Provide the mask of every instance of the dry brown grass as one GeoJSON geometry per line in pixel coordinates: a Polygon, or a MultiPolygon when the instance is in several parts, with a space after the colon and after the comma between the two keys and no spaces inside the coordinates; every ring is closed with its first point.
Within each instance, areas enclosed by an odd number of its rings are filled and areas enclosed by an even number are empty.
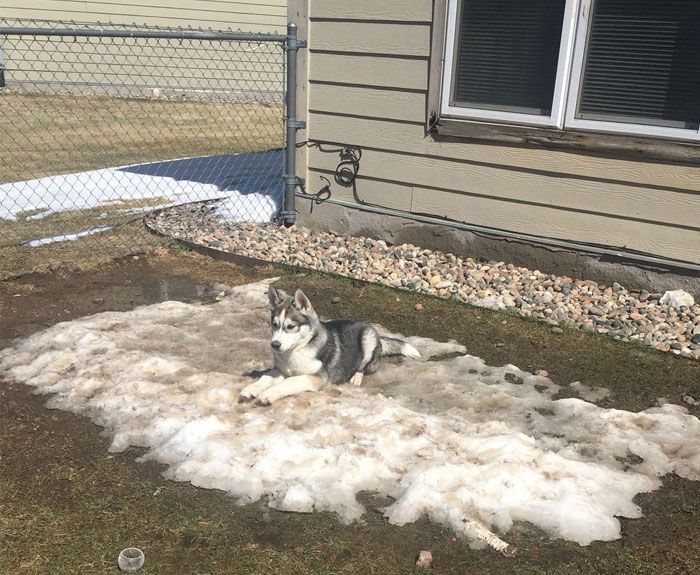
{"type": "Polygon", "coordinates": [[[136,254],[152,253],[160,247],[176,245],[172,240],[156,236],[149,232],[140,220],[132,218],[117,225],[112,230],[78,238],[72,241],[59,242],[35,247],[24,245],[14,245],[0,248],[0,281],[36,272],[44,272],[61,269],[67,272],[79,270],[98,269],[117,259],[136,254]]]}
{"type": "Polygon", "coordinates": [[[0,134],[0,156],[8,159],[0,164],[0,183],[25,180],[39,177],[114,166],[178,158],[263,150],[281,147],[283,140],[282,110],[280,106],[267,106],[253,103],[156,100],[67,95],[33,95],[6,93],[0,95],[0,134]]]}
{"type": "MultiPolygon", "coordinates": [[[[75,95],[37,95],[0,92],[0,159],[0,183],[4,183],[115,166],[180,158],[265,150],[281,147],[283,140],[282,107],[246,102],[149,100],[75,95]]],[[[155,199],[130,202],[121,205],[80,210],[70,209],[38,219],[31,219],[37,212],[19,213],[16,220],[0,220],[0,279],[31,272],[64,266],[80,268],[94,261],[100,262],[133,253],[146,252],[163,243],[144,231],[141,223],[120,209],[154,205],[162,202],[155,199]],[[105,225],[116,226],[114,230],[72,241],[31,248],[21,243],[29,240],[78,232],[105,225]]]]}
{"type": "Polygon", "coordinates": [[[76,270],[102,265],[113,259],[136,253],[146,253],[169,242],[163,238],[157,238],[146,230],[138,214],[129,213],[124,210],[147,207],[162,203],[161,199],[148,199],[125,202],[114,206],[103,206],[91,209],[57,212],[40,219],[27,219],[34,215],[41,214],[41,210],[19,214],[17,220],[0,220],[0,280],[35,272],[48,271],[59,267],[76,270]],[[78,232],[101,226],[112,226],[110,230],[72,240],[32,247],[23,243],[34,239],[49,238],[55,235],[78,232]]]}
{"type": "Polygon", "coordinates": [[[40,217],[44,210],[34,210],[17,214],[17,220],[0,220],[0,249],[6,249],[19,246],[23,243],[31,240],[50,237],[61,233],[61,230],[71,230],[76,232],[96,227],[121,225],[130,220],[140,219],[139,214],[131,211],[152,206],[161,205],[166,201],[162,198],[148,198],[150,199],[131,200],[111,205],[79,210],[69,210],[47,214],[45,217],[40,217]]]}

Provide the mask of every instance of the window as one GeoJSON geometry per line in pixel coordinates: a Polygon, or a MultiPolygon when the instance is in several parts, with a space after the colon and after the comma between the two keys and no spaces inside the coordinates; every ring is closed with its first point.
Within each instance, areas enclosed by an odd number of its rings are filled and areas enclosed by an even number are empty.
{"type": "Polygon", "coordinates": [[[441,109],[443,116],[512,124],[662,137],[700,141],[700,0],[449,0],[441,109]]]}

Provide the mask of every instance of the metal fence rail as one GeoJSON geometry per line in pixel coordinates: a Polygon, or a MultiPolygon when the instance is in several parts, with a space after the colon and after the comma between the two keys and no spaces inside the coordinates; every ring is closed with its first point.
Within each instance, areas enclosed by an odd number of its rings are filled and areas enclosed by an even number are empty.
{"type": "Polygon", "coordinates": [[[287,35],[108,25],[85,25],[65,22],[0,20],[0,279],[15,264],[32,258],[37,247],[64,260],[83,245],[93,254],[102,249],[111,255],[145,250],[152,241],[141,225],[143,213],[163,206],[216,199],[220,216],[229,220],[253,222],[274,220],[293,222],[294,154],[284,154],[285,144],[293,151],[296,120],[286,116],[287,87],[296,83],[288,74],[297,54],[296,28],[292,25],[287,35]]]}

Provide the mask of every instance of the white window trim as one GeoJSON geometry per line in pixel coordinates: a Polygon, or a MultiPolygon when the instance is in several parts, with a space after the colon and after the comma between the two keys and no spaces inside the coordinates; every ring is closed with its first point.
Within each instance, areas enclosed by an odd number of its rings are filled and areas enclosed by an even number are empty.
{"type": "Polygon", "coordinates": [[[578,131],[598,132],[634,136],[645,136],[687,141],[700,141],[700,129],[696,132],[689,129],[664,127],[645,124],[579,119],[575,117],[578,97],[583,76],[583,66],[592,4],[593,0],[566,0],[558,65],[552,107],[552,112],[550,116],[463,107],[449,105],[453,78],[455,51],[457,43],[456,32],[459,0],[448,0],[441,95],[441,111],[444,116],[462,119],[563,129],[578,131]]]}
{"type": "Polygon", "coordinates": [[[449,0],[448,9],[446,35],[446,47],[443,71],[442,110],[445,115],[471,119],[559,128],[563,128],[565,106],[566,100],[566,87],[568,83],[571,66],[572,49],[575,35],[576,17],[579,0],[566,0],[560,45],[560,50],[557,68],[551,115],[549,116],[484,109],[451,106],[449,101],[452,87],[455,52],[457,43],[456,32],[459,0],[449,0]]]}
{"type": "Polygon", "coordinates": [[[599,120],[588,120],[576,118],[577,105],[583,79],[583,70],[587,38],[591,19],[592,0],[581,0],[572,66],[571,81],[566,109],[565,127],[576,130],[595,131],[628,135],[700,141],[700,130],[694,131],[690,129],[655,126],[650,124],[618,122],[599,120]]]}

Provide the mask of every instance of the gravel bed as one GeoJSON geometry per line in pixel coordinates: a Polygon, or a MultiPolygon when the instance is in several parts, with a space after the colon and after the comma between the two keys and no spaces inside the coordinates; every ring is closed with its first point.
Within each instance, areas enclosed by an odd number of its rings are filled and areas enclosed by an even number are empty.
{"type": "Polygon", "coordinates": [[[608,286],[592,281],[552,275],[502,262],[485,262],[406,244],[389,245],[383,241],[364,237],[348,237],[314,231],[298,226],[287,228],[270,225],[240,224],[221,220],[212,204],[191,204],[158,212],[147,217],[147,226],[165,235],[245,256],[333,273],[370,282],[455,299],[483,308],[512,310],[522,316],[536,318],[553,325],[569,325],[608,335],[619,340],[641,342],[658,350],[700,360],[700,306],[687,294],[680,293],[681,300],[669,304],[662,294],[627,290],[618,283],[608,286]]]}

